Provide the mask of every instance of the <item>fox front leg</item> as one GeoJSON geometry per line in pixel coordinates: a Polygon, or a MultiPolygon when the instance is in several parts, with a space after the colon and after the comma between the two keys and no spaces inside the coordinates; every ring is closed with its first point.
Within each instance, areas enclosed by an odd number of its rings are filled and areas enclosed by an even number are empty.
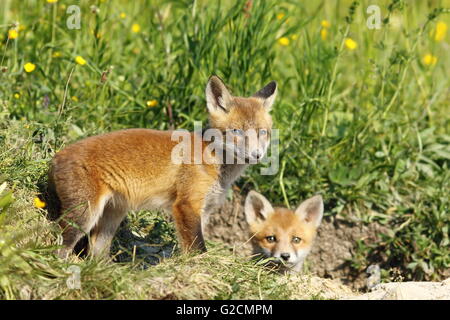
{"type": "Polygon", "coordinates": [[[181,243],[182,248],[184,252],[190,252],[195,251],[206,252],[206,247],[203,236],[202,231],[201,213],[202,209],[200,205],[187,200],[183,200],[181,201],[177,201],[173,206],[173,215],[181,243]]]}

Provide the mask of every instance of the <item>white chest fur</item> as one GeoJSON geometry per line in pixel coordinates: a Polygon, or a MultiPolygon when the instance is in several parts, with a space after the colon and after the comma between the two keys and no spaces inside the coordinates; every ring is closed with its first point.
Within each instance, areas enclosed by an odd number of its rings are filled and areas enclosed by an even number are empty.
{"type": "Polygon", "coordinates": [[[203,228],[207,223],[210,215],[215,210],[219,209],[225,200],[228,189],[229,189],[234,181],[238,179],[248,165],[245,164],[241,165],[237,164],[231,165],[224,164],[221,168],[221,173],[219,181],[213,185],[208,194],[206,198],[205,205],[203,210],[202,217],[203,222],[202,224],[203,228]]]}

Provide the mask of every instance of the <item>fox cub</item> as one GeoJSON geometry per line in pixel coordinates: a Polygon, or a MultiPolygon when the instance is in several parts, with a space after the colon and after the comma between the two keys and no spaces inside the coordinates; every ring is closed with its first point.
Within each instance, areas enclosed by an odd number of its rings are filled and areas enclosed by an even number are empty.
{"type": "Polygon", "coordinates": [[[245,202],[245,215],[251,231],[254,254],[267,258],[275,258],[275,262],[279,267],[281,271],[301,271],[304,260],[310,251],[318,228],[321,222],[324,208],[322,197],[317,195],[301,203],[295,211],[284,208],[273,208],[269,201],[263,196],[255,191],[251,191],[247,196],[245,202]]]}
{"type": "MultiPolygon", "coordinates": [[[[70,145],[55,155],[49,171],[49,192],[55,195],[59,203],[57,210],[60,217],[59,222],[63,230],[63,247],[59,252],[60,256],[65,257],[70,254],[77,243],[84,235],[89,235],[89,252],[93,255],[109,254],[110,244],[121,222],[129,210],[156,209],[168,210],[172,213],[181,245],[183,250],[206,250],[202,232],[202,214],[211,211],[221,203],[228,188],[241,174],[251,160],[255,163],[263,157],[269,145],[272,122],[269,112],[273,104],[277,91],[277,85],[274,80],[250,97],[240,97],[232,96],[218,76],[211,76],[206,86],[206,99],[210,127],[217,131],[231,135],[233,142],[243,142],[245,150],[230,148],[229,141],[219,146],[223,153],[211,153],[208,162],[180,163],[173,161],[172,150],[178,142],[173,140],[172,131],[160,131],[148,129],[127,129],[87,138],[70,145]],[[240,157],[244,162],[223,163],[222,156],[231,154],[233,159],[240,157]],[[258,131],[258,139],[247,139],[245,132],[251,129],[258,131]]],[[[201,132],[188,133],[191,145],[201,132]]],[[[202,140],[200,145],[202,153],[212,142],[202,140]]]]}

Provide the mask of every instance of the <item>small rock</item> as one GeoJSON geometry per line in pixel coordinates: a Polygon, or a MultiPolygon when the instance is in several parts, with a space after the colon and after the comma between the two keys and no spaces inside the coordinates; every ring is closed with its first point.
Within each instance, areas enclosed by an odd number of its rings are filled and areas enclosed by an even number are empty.
{"type": "Polygon", "coordinates": [[[367,268],[366,272],[370,275],[369,276],[366,282],[366,285],[369,290],[371,290],[380,283],[381,279],[381,274],[380,267],[377,265],[371,265],[367,268]]]}
{"type": "Polygon", "coordinates": [[[432,298],[432,293],[425,289],[419,286],[414,283],[399,283],[396,287],[390,290],[383,298],[383,300],[427,300],[432,298]]]}

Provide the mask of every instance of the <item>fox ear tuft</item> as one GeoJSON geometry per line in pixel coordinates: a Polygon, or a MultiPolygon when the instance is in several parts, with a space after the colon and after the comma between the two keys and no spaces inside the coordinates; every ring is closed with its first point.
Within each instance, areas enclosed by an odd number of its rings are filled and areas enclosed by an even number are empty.
{"type": "Polygon", "coordinates": [[[269,110],[271,109],[277,94],[277,85],[276,81],[271,81],[271,82],[261,89],[256,93],[252,96],[259,98],[263,100],[263,105],[269,110]]]}
{"type": "Polygon", "coordinates": [[[320,224],[322,220],[324,209],[323,199],[321,195],[317,195],[308,199],[301,203],[295,212],[301,219],[308,223],[313,224],[317,228],[320,224]]]}
{"type": "Polygon", "coordinates": [[[222,111],[227,112],[232,99],[232,97],[222,80],[218,76],[212,75],[209,79],[205,90],[207,106],[209,112],[213,112],[222,111]]]}
{"type": "Polygon", "coordinates": [[[246,221],[250,224],[260,221],[264,221],[270,213],[272,213],[274,210],[272,206],[268,200],[263,196],[255,191],[250,191],[246,198],[245,203],[244,212],[245,210],[246,221]]]}

